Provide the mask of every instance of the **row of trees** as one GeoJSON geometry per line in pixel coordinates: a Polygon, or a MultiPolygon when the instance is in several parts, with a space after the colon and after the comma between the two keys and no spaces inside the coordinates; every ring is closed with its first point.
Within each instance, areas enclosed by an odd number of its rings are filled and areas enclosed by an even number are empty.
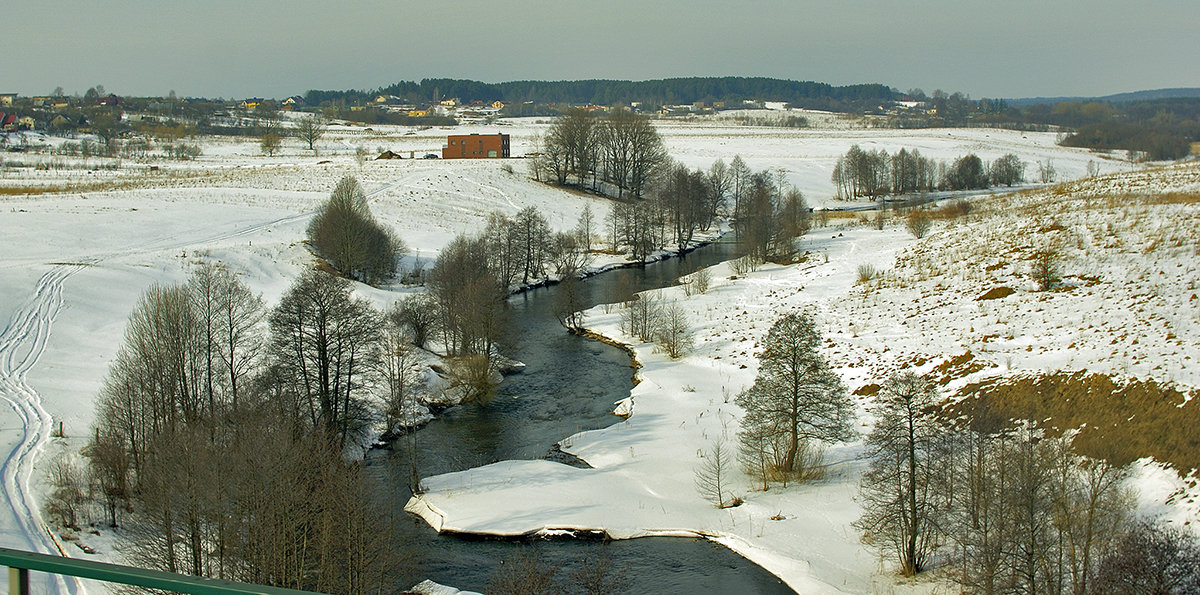
{"type": "Polygon", "coordinates": [[[1144,564],[1163,564],[1164,573],[1146,573],[1132,585],[1122,573],[1104,572],[1123,543],[1148,529],[1133,527],[1132,498],[1126,488],[1127,469],[1073,454],[1069,437],[1051,437],[1027,424],[1012,426],[998,420],[974,420],[957,429],[941,418],[937,390],[930,381],[909,371],[890,377],[878,394],[881,412],[867,443],[871,466],[862,479],[860,495],[864,513],[856,525],[864,531],[864,540],[896,555],[902,574],[909,575],[925,570],[937,555],[944,556],[951,576],[966,589],[986,593],[1184,592],[1200,578],[1200,553],[1193,545],[1183,568],[1151,551],[1119,554],[1145,556],[1144,564]],[[1153,584],[1173,574],[1174,585],[1153,584]]]}
{"type": "Polygon", "coordinates": [[[767,171],[753,172],[738,156],[729,167],[719,159],[708,171],[692,170],[680,164],[670,163],[661,169],[646,200],[615,203],[606,220],[608,241],[614,251],[628,251],[634,260],[644,260],[655,251],[671,243],[684,250],[694,247],[694,235],[699,231],[710,229],[721,215],[732,214],[736,221],[736,232],[753,256],[760,260],[793,254],[793,240],[809,230],[809,210],[802,194],[784,181],[782,175],[767,171]]]}
{"type": "Polygon", "coordinates": [[[604,116],[597,116],[585,109],[572,109],[556,119],[541,141],[540,154],[531,165],[537,180],[545,179],[560,186],[569,184],[608,194],[608,188],[615,189],[616,198],[642,198],[657,168],[666,162],[667,154],[661,138],[647,117],[641,116],[625,110],[618,110],[604,116]]]}
{"type": "MultiPolygon", "coordinates": [[[[1200,581],[1200,543],[1177,530],[1134,522],[1131,496],[1125,487],[1128,469],[1080,456],[1071,451],[1070,437],[1051,437],[1030,425],[979,419],[957,427],[943,418],[935,384],[911,372],[900,372],[889,378],[879,391],[879,417],[866,441],[869,468],[861,480],[860,495],[864,515],[854,524],[864,532],[863,541],[896,556],[902,574],[912,575],[932,566],[935,556],[965,590],[987,593],[1185,593],[1200,581]]],[[[841,382],[817,352],[821,337],[809,316],[793,312],[780,318],[767,334],[754,384],[736,399],[745,412],[738,436],[740,463],[766,490],[771,482],[820,476],[821,443],[852,438],[852,405],[841,382]]],[[[718,507],[740,502],[728,490],[724,467],[732,457],[718,442],[697,471],[697,488],[718,507]]]]}
{"type": "Polygon", "coordinates": [[[862,149],[855,144],[836,162],[831,178],[836,188],[838,197],[848,199],[927,192],[935,190],[961,190],[986,188],[993,184],[1010,186],[1023,182],[1025,165],[1016,154],[1007,154],[990,163],[984,163],[977,155],[969,154],[959,158],[949,165],[923,156],[916,150],[903,149],[890,155],[882,149],[873,151],[862,149]]]}
{"type": "Polygon", "coordinates": [[[271,311],[227,270],[217,265],[203,265],[184,285],[151,287],[137,304],[126,328],[125,339],[99,395],[95,434],[85,450],[91,477],[110,523],[123,519],[129,529],[132,561],[169,571],[329,592],[358,592],[379,587],[395,557],[389,553],[388,525],[368,501],[360,469],[342,460],[343,448],[357,441],[394,379],[403,350],[385,339],[403,332],[363,300],[353,296],[348,281],[314,270],[302,275],[271,311]]]}
{"type": "Polygon", "coordinates": [[[518,81],[493,83],[456,79],[426,79],[419,81],[402,81],[371,91],[352,90],[342,91],[309,90],[305,95],[306,104],[362,104],[381,94],[394,95],[413,103],[435,101],[448,97],[457,98],[464,102],[501,100],[518,106],[524,103],[555,104],[627,105],[634,102],[656,105],[722,101],[736,102],[749,98],[771,101],[782,101],[818,109],[825,109],[840,102],[853,102],[856,107],[860,105],[878,106],[880,102],[898,99],[901,94],[883,85],[871,84],[832,86],[824,83],[755,77],[685,77],[668,79],[640,81],[597,80],[565,81],[518,81]]]}

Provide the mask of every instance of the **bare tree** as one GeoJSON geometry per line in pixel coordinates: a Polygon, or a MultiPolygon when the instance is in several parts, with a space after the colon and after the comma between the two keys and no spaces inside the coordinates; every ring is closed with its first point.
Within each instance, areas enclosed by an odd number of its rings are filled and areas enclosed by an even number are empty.
{"type": "Polygon", "coordinates": [[[310,222],[307,231],[308,239],[317,252],[342,274],[369,284],[377,284],[392,278],[396,275],[397,260],[405,249],[404,245],[391,231],[376,221],[370,211],[365,194],[354,176],[346,176],[339,181],[327,201],[310,222]]]}
{"type": "Polygon", "coordinates": [[[316,151],[316,142],[324,135],[328,128],[328,123],[322,115],[318,114],[311,114],[298,119],[295,130],[298,137],[307,144],[310,150],[316,151]]]}
{"type": "Polygon", "coordinates": [[[742,500],[730,494],[729,484],[732,474],[733,454],[725,445],[723,440],[718,439],[704,455],[700,463],[695,469],[695,483],[697,490],[703,498],[718,508],[726,508],[740,504],[742,500]]]}
{"type": "Polygon", "coordinates": [[[585,304],[583,299],[581,283],[577,276],[568,276],[558,285],[555,295],[554,313],[560,324],[570,332],[577,333],[583,330],[584,315],[583,311],[585,304]]]}
{"type": "Polygon", "coordinates": [[[281,148],[281,138],[276,132],[269,132],[262,135],[260,142],[261,152],[269,156],[273,156],[281,148]]]}
{"type": "Polygon", "coordinates": [[[933,383],[911,371],[890,376],[880,391],[879,398],[883,410],[867,440],[871,466],[863,476],[859,491],[865,514],[855,523],[870,535],[879,547],[894,552],[899,558],[901,575],[910,576],[924,570],[937,539],[936,513],[942,497],[936,481],[946,461],[939,459],[938,439],[944,433],[937,419],[934,405],[937,393],[933,383]]]}
{"type": "Polygon", "coordinates": [[[625,307],[621,314],[621,326],[623,331],[630,335],[637,336],[642,342],[649,342],[655,339],[656,325],[660,319],[662,308],[661,292],[645,292],[634,295],[625,303],[625,307]]]}
{"type": "Polygon", "coordinates": [[[47,513],[57,518],[60,525],[78,530],[82,508],[87,500],[85,491],[86,483],[84,474],[71,455],[68,454],[56,460],[51,465],[49,477],[52,489],[47,499],[46,506],[47,513]]]}
{"type": "Polygon", "coordinates": [[[593,211],[590,204],[586,204],[579,217],[575,232],[578,237],[580,246],[584,252],[589,252],[591,248],[594,232],[595,234],[597,223],[593,211]]]}
{"type": "Polygon", "coordinates": [[[1003,184],[1010,187],[1024,181],[1024,175],[1025,165],[1017,155],[1010,153],[1004,155],[991,163],[989,170],[989,175],[991,183],[995,185],[1003,184]]]}
{"type": "Polygon", "coordinates": [[[702,268],[693,273],[691,277],[692,285],[697,292],[701,294],[706,293],[710,286],[711,282],[711,272],[709,268],[702,268]]]}
{"type": "Polygon", "coordinates": [[[501,283],[493,269],[489,268],[489,246],[483,239],[458,236],[442,250],[429,274],[427,283],[436,301],[439,318],[439,325],[448,354],[457,356],[482,355],[490,361],[493,350],[507,338],[508,318],[505,303],[508,294],[507,287],[501,283]]]}
{"type": "Polygon", "coordinates": [[[285,391],[291,391],[302,418],[295,420],[307,429],[325,436],[335,445],[344,446],[365,424],[363,403],[368,391],[366,376],[378,365],[380,324],[378,315],[366,301],[352,296],[349,282],[317,270],[310,270],[295,282],[269,316],[271,333],[270,356],[281,377],[285,391]]]}
{"type": "Polygon", "coordinates": [[[410,338],[413,345],[424,349],[430,337],[437,331],[438,314],[436,301],[430,293],[421,293],[397,303],[389,313],[389,320],[392,325],[405,327],[406,336],[410,338]]]}
{"type": "Polygon", "coordinates": [[[673,302],[659,312],[655,326],[655,339],[660,348],[672,359],[678,359],[691,350],[693,343],[692,332],[684,310],[679,304],[673,302]]]}
{"type": "Polygon", "coordinates": [[[624,198],[626,190],[634,198],[641,198],[654,170],[666,161],[666,151],[661,138],[647,117],[638,115],[626,110],[616,110],[605,118],[601,124],[602,132],[596,139],[604,146],[601,150],[604,161],[605,180],[616,184],[618,188],[618,198],[624,198]]]}

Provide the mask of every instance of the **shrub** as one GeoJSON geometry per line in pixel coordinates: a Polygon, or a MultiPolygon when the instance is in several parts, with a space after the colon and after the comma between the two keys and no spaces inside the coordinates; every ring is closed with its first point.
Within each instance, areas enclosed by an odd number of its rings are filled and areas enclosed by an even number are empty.
{"type": "Polygon", "coordinates": [[[870,263],[863,263],[858,265],[857,270],[857,277],[858,283],[865,283],[874,279],[877,274],[875,266],[870,263]]]}
{"type": "Polygon", "coordinates": [[[756,271],[763,262],[751,254],[747,254],[730,262],[730,266],[733,273],[737,276],[743,276],[750,272],[756,271]]]}
{"type": "Polygon", "coordinates": [[[920,239],[926,236],[932,228],[932,222],[928,215],[921,211],[915,211],[906,218],[906,228],[915,238],[920,239]]]}
{"type": "Polygon", "coordinates": [[[1059,259],[1056,251],[1051,248],[1036,251],[1032,265],[1032,275],[1041,290],[1044,291],[1049,289],[1059,281],[1059,259]]]}
{"type": "Polygon", "coordinates": [[[708,268],[703,268],[696,271],[692,276],[692,284],[695,290],[696,291],[702,294],[706,293],[711,283],[711,273],[708,268]]]}

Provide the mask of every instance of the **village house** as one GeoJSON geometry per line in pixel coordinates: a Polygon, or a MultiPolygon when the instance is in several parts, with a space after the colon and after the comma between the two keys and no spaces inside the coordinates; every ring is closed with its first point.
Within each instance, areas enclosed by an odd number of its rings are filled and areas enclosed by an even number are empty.
{"type": "Polygon", "coordinates": [[[493,158],[510,158],[510,139],[508,134],[481,135],[477,133],[468,135],[448,135],[447,145],[442,148],[442,158],[447,159],[470,159],[493,158]]]}

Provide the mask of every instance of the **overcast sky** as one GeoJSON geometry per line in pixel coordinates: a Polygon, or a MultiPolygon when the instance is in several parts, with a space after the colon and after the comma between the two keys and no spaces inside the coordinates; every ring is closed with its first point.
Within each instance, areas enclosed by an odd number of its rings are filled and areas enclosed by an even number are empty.
{"type": "Polygon", "coordinates": [[[313,89],[374,89],[403,79],[466,78],[489,82],[599,78],[639,80],[685,76],[764,76],[835,84],[880,83],[900,89],[960,91],[973,97],[1090,96],[1169,87],[1200,87],[1200,0],[724,0],[545,0],[362,1],[188,0],[17,0],[5,3],[0,48],[0,92],[47,94],[60,85],[69,95],[99,84],[116,94],[224,97],[284,97],[313,89]]]}

